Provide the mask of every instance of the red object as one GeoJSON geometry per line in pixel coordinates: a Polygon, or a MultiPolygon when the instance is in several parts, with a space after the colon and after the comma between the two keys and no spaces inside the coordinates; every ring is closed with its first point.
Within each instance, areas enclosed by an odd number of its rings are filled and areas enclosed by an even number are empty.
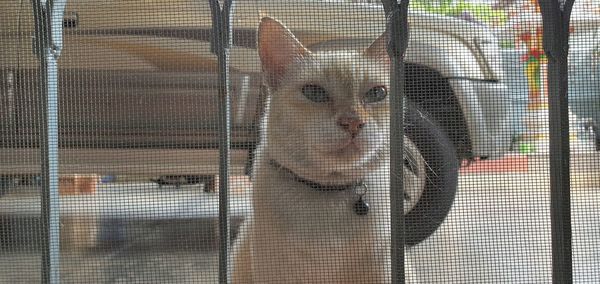
{"type": "Polygon", "coordinates": [[[524,155],[509,155],[501,159],[495,160],[476,160],[470,164],[466,161],[463,162],[460,169],[460,174],[492,173],[528,173],[528,157],[524,155]]]}
{"type": "Polygon", "coordinates": [[[527,32],[526,33],[522,33],[520,36],[520,40],[527,42],[529,42],[531,39],[531,33],[527,32]]]}
{"type": "Polygon", "coordinates": [[[532,48],[529,53],[531,56],[537,59],[541,58],[541,57],[544,53],[541,49],[533,48],[532,48]]]}
{"type": "Polygon", "coordinates": [[[527,61],[532,59],[539,60],[544,55],[544,51],[540,49],[534,48],[532,48],[525,54],[521,56],[521,61],[523,62],[527,62],[527,61]]]}

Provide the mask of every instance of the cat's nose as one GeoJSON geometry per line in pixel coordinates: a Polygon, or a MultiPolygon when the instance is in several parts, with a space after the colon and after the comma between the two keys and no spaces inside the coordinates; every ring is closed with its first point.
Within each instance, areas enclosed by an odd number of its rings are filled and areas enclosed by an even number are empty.
{"type": "Polygon", "coordinates": [[[353,116],[343,116],[339,118],[337,122],[340,127],[351,135],[353,138],[356,137],[365,124],[359,117],[353,116]]]}

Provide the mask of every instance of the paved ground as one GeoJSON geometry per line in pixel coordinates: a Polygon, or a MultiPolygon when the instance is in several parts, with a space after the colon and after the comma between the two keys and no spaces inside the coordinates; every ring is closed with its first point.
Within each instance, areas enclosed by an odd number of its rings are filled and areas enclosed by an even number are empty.
{"type": "MultiPolygon", "coordinates": [[[[464,175],[461,180],[461,189],[449,218],[433,236],[413,249],[409,252],[410,274],[419,283],[551,283],[550,198],[547,179],[543,179],[543,175],[536,176],[519,174],[489,175],[464,175]]],[[[600,188],[574,188],[572,194],[573,252],[574,277],[577,283],[600,283],[600,239],[600,188]]]]}
{"type": "MultiPolygon", "coordinates": [[[[461,176],[459,192],[454,206],[447,220],[434,236],[408,252],[409,276],[416,283],[551,283],[550,203],[547,174],[542,173],[516,174],[470,174],[461,176]]],[[[130,234],[119,247],[89,250],[63,255],[61,271],[64,283],[217,283],[217,259],[214,224],[205,221],[183,220],[178,222],[164,221],[146,221],[127,225],[130,234]]],[[[580,186],[573,189],[572,199],[574,247],[573,261],[576,283],[600,283],[600,237],[600,188],[580,186]]],[[[0,246],[0,283],[35,283],[39,278],[39,254],[32,250],[10,251],[0,246]]]]}

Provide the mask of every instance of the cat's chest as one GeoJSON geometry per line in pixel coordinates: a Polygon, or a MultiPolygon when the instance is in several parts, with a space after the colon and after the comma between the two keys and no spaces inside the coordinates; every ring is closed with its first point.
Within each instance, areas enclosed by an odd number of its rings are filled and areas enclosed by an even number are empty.
{"type": "Polygon", "coordinates": [[[356,205],[361,198],[359,194],[352,189],[336,192],[320,192],[284,182],[276,185],[271,184],[269,189],[264,189],[267,193],[255,192],[254,201],[255,219],[259,222],[263,222],[272,228],[274,227],[297,238],[317,239],[337,237],[346,238],[369,232],[373,232],[381,221],[387,219],[381,215],[386,213],[386,205],[385,198],[374,192],[361,197],[369,205],[369,212],[365,215],[357,213],[356,205]]]}
{"type": "MultiPolygon", "coordinates": [[[[389,257],[387,250],[379,249],[387,247],[384,243],[388,238],[378,238],[371,234],[360,234],[352,237],[331,235],[318,238],[308,238],[302,235],[291,235],[287,232],[267,232],[263,231],[258,233],[259,237],[254,249],[254,259],[259,277],[282,280],[277,283],[355,283],[357,278],[363,277],[370,280],[377,279],[384,275],[385,263],[389,257]]],[[[268,283],[268,281],[263,281],[259,283],[268,283]]]]}

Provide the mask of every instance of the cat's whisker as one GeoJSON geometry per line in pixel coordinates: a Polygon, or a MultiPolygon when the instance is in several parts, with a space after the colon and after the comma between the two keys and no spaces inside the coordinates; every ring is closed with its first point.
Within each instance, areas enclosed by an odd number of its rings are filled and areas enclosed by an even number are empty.
{"type": "MultiPolygon", "coordinates": [[[[427,161],[428,160],[423,159],[424,164],[429,171],[431,173],[435,176],[437,177],[438,176],[434,169],[431,167],[427,161]]],[[[405,157],[412,154],[411,151],[410,153],[406,147],[403,152],[404,152],[405,157]]],[[[409,159],[407,160],[411,161],[414,159],[409,159]]]]}

